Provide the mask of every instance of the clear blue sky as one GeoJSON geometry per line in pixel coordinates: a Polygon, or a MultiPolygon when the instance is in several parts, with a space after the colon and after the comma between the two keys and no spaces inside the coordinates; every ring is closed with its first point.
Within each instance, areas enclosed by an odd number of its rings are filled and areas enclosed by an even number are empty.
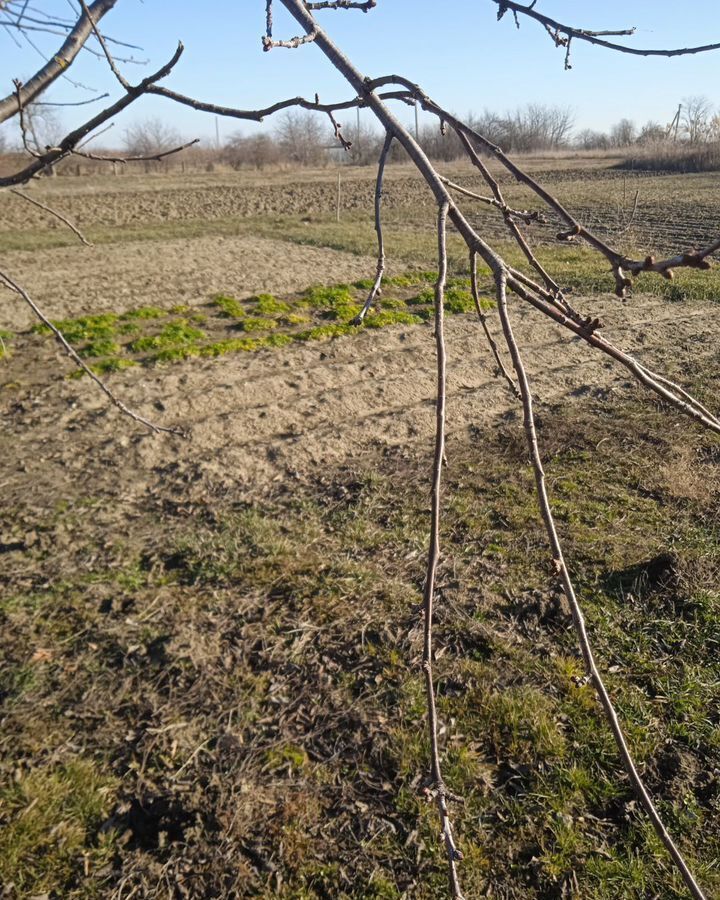
{"type": "MultiPolygon", "coordinates": [[[[457,113],[487,109],[503,112],[529,101],[568,106],[575,112],[576,127],[605,129],[624,116],[641,123],[651,119],[667,124],[683,96],[704,95],[720,107],[720,52],[668,60],[634,58],[578,43],[573,52],[573,70],[564,72],[562,56],[539,25],[526,19],[518,32],[510,14],[498,24],[495,4],[485,0],[380,0],[372,13],[328,12],[318,14],[323,25],[365,74],[401,73],[420,83],[431,96],[457,113]]],[[[149,66],[124,65],[129,79],[136,80],[171,56],[178,38],[186,44],[185,55],[166,85],[221,104],[245,107],[263,106],[286,96],[320,94],[322,101],[348,97],[350,92],[315,46],[262,53],[260,38],[264,28],[264,0],[215,0],[202,4],[194,0],[121,0],[102,22],[106,33],[144,48],[134,55],[150,60],[149,66]]],[[[536,8],[564,22],[591,29],[637,26],[639,32],[627,42],[649,47],[684,46],[720,41],[720,5],[717,0],[699,0],[681,5],[661,0],[609,0],[579,3],[568,0],[538,0],[536,8]]],[[[189,137],[215,137],[215,119],[155,98],[142,98],[102,142],[120,144],[123,130],[131,121],[159,115],[189,137]]],[[[16,47],[5,31],[0,31],[0,83],[6,93],[13,77],[29,77],[40,59],[33,49],[16,47]]],[[[117,96],[118,88],[101,62],[84,53],[68,73],[73,79],[117,96]]],[[[92,94],[65,81],[53,88],[52,100],[79,100],[92,94]]],[[[275,37],[289,37],[297,33],[295,26],[276,2],[275,37]]],[[[248,133],[258,126],[226,120],[220,123],[222,137],[238,130],[248,133]]],[[[44,0],[42,7],[66,15],[70,0],[44,0]]],[[[40,48],[52,50],[61,39],[38,35],[34,38],[40,48]]],[[[69,125],[80,120],[78,111],[62,110],[63,121],[69,125]]]]}

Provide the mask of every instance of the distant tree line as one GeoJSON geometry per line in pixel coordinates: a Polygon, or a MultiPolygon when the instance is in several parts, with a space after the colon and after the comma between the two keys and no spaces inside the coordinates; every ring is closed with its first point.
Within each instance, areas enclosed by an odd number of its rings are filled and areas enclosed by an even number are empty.
{"type": "MultiPolygon", "coordinates": [[[[587,151],[648,150],[668,144],[664,158],[689,156],[689,148],[701,147],[706,157],[709,146],[720,142],[720,115],[707,97],[697,96],[683,99],[675,119],[668,123],[649,121],[642,125],[623,117],[606,131],[588,129],[574,130],[574,113],[569,108],[539,104],[529,104],[510,113],[500,114],[486,110],[480,115],[469,114],[465,121],[507,152],[516,154],[549,152],[573,149],[587,151]]],[[[380,151],[382,140],[371,128],[352,122],[343,128],[343,135],[353,144],[348,152],[343,152],[326,121],[316,115],[296,111],[285,116],[274,131],[248,136],[236,133],[223,147],[224,161],[235,168],[292,164],[306,166],[321,165],[333,158],[355,164],[373,163],[380,151]]],[[[422,124],[418,130],[419,141],[431,159],[449,161],[464,157],[464,153],[455,132],[443,133],[438,127],[422,124]]]]}
{"type": "MultiPolygon", "coordinates": [[[[508,153],[540,153],[575,149],[583,151],[625,151],[630,163],[657,169],[701,170],[720,167],[720,115],[706,96],[684,97],[673,120],[665,125],[651,120],[640,126],[628,118],[622,118],[606,131],[590,129],[574,130],[574,114],[570,108],[531,103],[505,115],[486,110],[480,115],[469,114],[465,121],[508,153]]],[[[376,162],[383,142],[379,134],[351,112],[347,121],[341,121],[343,138],[351,145],[345,150],[325,116],[294,109],[281,116],[273,129],[250,134],[237,132],[220,144],[207,141],[177,157],[170,157],[163,166],[189,165],[211,169],[216,163],[236,169],[259,169],[281,166],[318,167],[333,162],[363,165],[376,162]]],[[[150,156],[167,152],[184,143],[180,132],[157,117],[129,125],[124,134],[121,155],[150,156]]],[[[421,124],[416,131],[419,141],[432,160],[451,161],[465,156],[455,132],[445,133],[436,126],[421,124]]],[[[27,139],[35,150],[52,143],[62,128],[51,109],[29,106],[26,112],[27,139]]],[[[17,140],[0,130],[0,155],[20,151],[17,140]]],[[[393,159],[401,161],[404,152],[396,146],[393,159]]],[[[148,163],[149,171],[158,168],[157,163],[148,163]]]]}

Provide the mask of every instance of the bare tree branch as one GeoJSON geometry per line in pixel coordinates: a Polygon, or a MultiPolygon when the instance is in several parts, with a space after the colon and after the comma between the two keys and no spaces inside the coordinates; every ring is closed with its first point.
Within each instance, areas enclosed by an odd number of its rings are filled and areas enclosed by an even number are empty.
{"type": "Polygon", "coordinates": [[[532,395],[519,348],[514,336],[507,309],[506,278],[504,272],[496,276],[497,301],[506,341],[512,358],[522,396],[525,433],[535,478],[537,495],[551,550],[554,569],[562,582],[564,592],[570,605],[574,625],[588,677],[593,684],[610,726],[621,756],[623,764],[634,790],[660,839],[680,871],[691,894],[697,900],[704,900],[704,896],[693,875],[666,829],[638,773],[614,708],[594,659],[583,615],[562,550],[550,504],[538,442],[534,416],[532,395]]]}
{"type": "Polygon", "coordinates": [[[361,311],[354,320],[353,324],[362,324],[371,306],[381,294],[382,281],[385,269],[385,255],[381,213],[382,195],[384,172],[387,159],[393,140],[393,135],[387,132],[378,164],[374,203],[375,213],[375,228],[377,236],[378,246],[377,266],[375,280],[361,311]]]}
{"type": "Polygon", "coordinates": [[[478,287],[477,274],[477,252],[471,249],[470,257],[471,291],[478,315],[487,340],[498,367],[498,371],[506,381],[512,393],[517,399],[522,399],[517,385],[508,371],[500,354],[498,346],[489,329],[487,322],[487,316],[483,310],[481,305],[478,287]]]}
{"type": "MultiPolygon", "coordinates": [[[[367,103],[361,96],[350,100],[324,104],[299,97],[285,99],[265,108],[252,110],[229,107],[199,100],[158,85],[152,85],[148,88],[147,93],[158,95],[196,110],[210,113],[222,117],[261,122],[267,117],[281,111],[295,107],[317,112],[324,113],[367,107],[367,103]]],[[[409,93],[404,91],[379,94],[382,99],[397,99],[411,102],[409,93]]]]}
{"type": "Polygon", "coordinates": [[[543,222],[545,221],[538,211],[517,210],[509,207],[497,200],[497,199],[480,195],[458,184],[443,176],[440,176],[442,181],[446,186],[463,195],[487,205],[491,206],[512,217],[520,220],[529,225],[534,222],[543,222]]]}
{"type": "Polygon", "coordinates": [[[17,114],[20,108],[31,102],[61,75],[72,64],[93,30],[93,21],[97,22],[115,6],[117,0],[96,0],[89,8],[91,17],[84,12],[78,19],[75,25],[60,48],[32,78],[23,84],[21,92],[19,96],[14,92],[0,100],[0,123],[17,114]]]}
{"type": "Polygon", "coordinates": [[[325,2],[309,2],[305,4],[306,8],[311,11],[328,10],[359,10],[366,13],[377,6],[377,0],[364,0],[364,2],[356,2],[356,0],[325,0],[325,2]]]}
{"type": "Polygon", "coordinates": [[[511,10],[516,16],[524,15],[539,22],[549,34],[556,46],[569,48],[570,40],[576,39],[619,52],[647,57],[674,57],[709,52],[720,49],[720,43],[716,43],[693,47],[673,49],[647,49],[630,47],[605,40],[606,36],[633,36],[637,28],[603,31],[593,31],[580,29],[565,25],[541,13],[534,9],[534,2],[528,6],[509,0],[492,0],[498,7],[498,20],[511,10]]]}
{"type": "Polygon", "coordinates": [[[464,858],[455,843],[447,802],[448,794],[442,775],[438,737],[438,725],[433,674],[433,622],[436,574],[440,556],[441,485],[443,461],[445,457],[446,373],[447,360],[444,336],[444,295],[447,272],[446,234],[448,203],[440,205],[438,220],[438,277],[435,289],[435,329],[437,372],[436,422],[431,498],[431,532],[423,599],[424,631],[422,668],[425,680],[429,735],[431,751],[430,784],[427,789],[428,795],[437,805],[447,857],[449,878],[453,897],[462,900],[456,863],[464,858]]]}
{"type": "MultiPolygon", "coordinates": [[[[23,169],[9,176],[0,177],[0,187],[16,186],[27,182],[35,175],[73,153],[79,144],[95,130],[110,120],[144,94],[148,93],[149,87],[155,82],[167,76],[176,64],[184,50],[183,45],[179,44],[171,59],[156,72],[144,79],[137,85],[130,87],[123,97],[65,136],[57,147],[48,148],[46,152],[38,155],[35,160],[23,169]]],[[[21,104],[19,112],[22,116],[22,108],[21,104]]]]}
{"type": "MultiPolygon", "coordinates": [[[[519,381],[525,410],[526,429],[532,451],[534,428],[531,399],[523,366],[509,326],[506,307],[506,285],[547,315],[624,364],[640,382],[650,387],[685,413],[713,430],[718,431],[717,423],[703,414],[696,404],[676,395],[668,386],[657,381],[633,360],[596,335],[600,321],[591,317],[578,321],[576,314],[563,312],[556,296],[526,278],[517,278],[502,259],[472,228],[448,194],[447,189],[422,150],[374,92],[375,88],[392,83],[401,84],[428,109],[466,135],[482,144],[563,217],[573,219],[557,200],[507,159],[500,149],[432,103],[416,85],[401,77],[393,75],[377,79],[365,79],[319,27],[300,0],[280,0],[308,35],[312,33],[316,44],[368,105],[386,130],[403,146],[431,189],[440,210],[441,223],[447,218],[451,220],[471,251],[479,254],[489,266],[494,276],[505,334],[519,381]]],[[[699,900],[703,895],[687,865],[660,820],[636,770],[612,706],[590,655],[594,683],[632,784],[656,831],[679,870],[692,896],[699,900]]],[[[431,541],[425,590],[425,608],[431,614],[434,580],[439,551],[439,490],[444,441],[444,344],[442,340],[442,316],[437,310],[439,299],[436,295],[436,339],[438,346],[438,388],[435,461],[433,471],[433,507],[431,523],[431,541]]],[[[431,662],[432,641],[427,632],[431,616],[427,614],[424,662],[429,722],[436,722],[431,662]]],[[[439,809],[450,862],[449,880],[453,896],[458,897],[460,889],[454,864],[453,844],[448,838],[446,810],[439,809]]],[[[552,544],[558,573],[566,576],[565,589],[572,604],[575,595],[559,547],[552,544]]],[[[585,230],[586,240],[619,265],[618,254],[585,230]]],[[[549,512],[542,471],[536,467],[536,478],[543,516],[549,512]]],[[[439,784],[436,748],[433,744],[432,772],[439,784]]],[[[580,628],[582,652],[590,651],[586,636],[580,628]]],[[[439,286],[443,283],[444,262],[441,244],[439,286]]],[[[554,528],[551,517],[546,522],[551,539],[554,528]]],[[[534,453],[540,458],[535,439],[534,453]]],[[[573,611],[576,619],[579,607],[573,611]]]]}
{"type": "MultiPolygon", "coordinates": [[[[455,843],[447,802],[453,798],[443,781],[433,674],[433,620],[440,549],[442,467],[445,454],[446,396],[446,352],[444,332],[444,299],[447,276],[447,229],[449,220],[464,242],[470,255],[471,289],[480,321],[501,375],[523,404],[525,433],[534,472],[541,513],[547,531],[556,572],[567,595],[586,668],[618,746],[621,760],[636,793],[692,896],[699,900],[704,897],[687,865],[661,821],[637,771],[613,707],[595,663],[581,611],[557,535],[540,456],[529,381],[509,317],[507,291],[625,367],[637,381],[697,423],[720,435],[720,419],[681,387],[643,365],[597,333],[601,326],[599,317],[575,312],[552,275],[541,265],[522,226],[539,220],[539,214],[508,207],[498,182],[480,157],[481,151],[491,154],[519,181],[531,189],[563,222],[560,240],[582,239],[609,262],[620,297],[625,295],[638,273],[653,272],[671,278],[674,267],[710,268],[709,257],[720,249],[720,238],[706,247],[662,259],[631,260],[585,226],[550,192],[508,158],[493,141],[434,103],[418,85],[399,75],[365,78],[319,26],[311,12],[325,10],[359,10],[366,12],[376,6],[376,0],[325,0],[321,2],[279,0],[302,29],[298,36],[286,41],[273,40],[272,0],[266,0],[266,33],[262,41],[264,50],[315,43],[350,85],[355,97],[342,103],[324,104],[295,96],[263,109],[244,110],[203,102],[158,85],[180,59],[182,44],[165,67],[132,86],[121,73],[97,24],[117,0],[80,1],[81,15],[70,29],[62,49],[25,86],[17,82],[15,93],[0,101],[0,122],[17,114],[25,145],[35,159],[18,172],[0,179],[0,188],[21,184],[71,154],[114,161],[161,159],[193,143],[149,155],[118,157],[95,155],[80,149],[88,138],[140,96],[151,93],[214,115],[257,121],[276,112],[296,107],[327,114],[343,147],[348,145],[334,116],[337,111],[363,107],[371,110],[385,132],[375,187],[375,227],[378,243],[376,276],[358,322],[380,295],[386,263],[381,214],[384,172],[393,140],[402,146],[427,185],[437,206],[438,274],[435,289],[435,334],[437,362],[436,424],[432,476],[430,538],[423,598],[424,621],[423,666],[430,744],[430,777],[425,794],[437,807],[448,864],[449,885],[454,898],[462,898],[456,863],[463,858],[455,843]],[[32,149],[25,133],[27,106],[64,72],[93,33],[125,95],[50,147],[32,149]],[[387,99],[419,105],[452,128],[473,165],[480,172],[492,195],[487,198],[441,176],[418,144],[385,103],[387,99]],[[450,191],[496,208],[527,261],[531,274],[513,269],[471,225],[450,191]],[[477,278],[477,256],[489,266],[494,279],[501,325],[517,382],[505,366],[481,306],[477,278]]],[[[638,50],[605,39],[633,34],[633,30],[589,31],[568,27],[535,11],[536,2],[526,6],[509,0],[495,0],[499,19],[510,10],[519,28],[521,14],[537,21],[565,52],[565,65],[569,68],[571,42],[577,39],[622,52],[646,56],[675,56],[716,50],[720,43],[679,50],[638,50]]],[[[0,283],[21,297],[54,335],[75,363],[90,377],[121,412],[154,431],[180,432],[153,424],[127,408],[92,371],[22,287],[0,271],[0,283]]],[[[59,218],[82,239],[80,232],[65,217],[18,191],[12,192],[59,218]]],[[[27,11],[25,2],[17,17],[22,24],[27,11]]],[[[59,23],[42,22],[44,28],[67,27],[59,23]]],[[[0,13],[9,5],[0,0],[0,13]]]]}
{"type": "Polygon", "coordinates": [[[110,96],[107,92],[94,97],[80,101],[59,101],[55,102],[39,100],[34,101],[34,107],[76,107],[88,105],[99,102],[101,100],[106,99],[110,96]]]}
{"type": "Polygon", "coordinates": [[[87,246],[94,246],[85,237],[75,224],[60,213],[52,208],[19,190],[11,188],[8,192],[39,208],[47,212],[62,222],[79,238],[81,242],[87,246]]]}
{"type": "Polygon", "coordinates": [[[97,25],[92,13],[88,8],[84,0],[78,0],[85,16],[91,24],[92,30],[99,44],[111,70],[122,87],[127,91],[130,87],[129,82],[127,81],[118,68],[97,25]]]}
{"type": "Polygon", "coordinates": [[[78,150],[73,150],[72,155],[98,161],[102,161],[118,163],[123,163],[143,161],[144,162],[161,161],[167,157],[181,152],[186,149],[199,143],[200,139],[196,138],[181,145],[154,154],[117,156],[113,155],[100,155],[78,150]]]}

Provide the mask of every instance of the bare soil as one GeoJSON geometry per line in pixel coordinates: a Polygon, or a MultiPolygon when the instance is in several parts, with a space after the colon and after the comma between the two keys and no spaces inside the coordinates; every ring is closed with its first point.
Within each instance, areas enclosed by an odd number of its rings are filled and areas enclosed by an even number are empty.
{"type": "MultiPolygon", "coordinates": [[[[345,338],[207,361],[197,360],[151,369],[132,370],[111,376],[112,389],[129,405],[160,424],[182,428],[190,439],[151,436],[130,426],[88,382],[63,379],[70,365],[50,342],[21,341],[2,369],[2,408],[7,424],[2,437],[2,454],[13,476],[3,489],[9,503],[37,492],[82,490],[83,477],[93,460],[112,461],[112,468],[93,475],[113,483],[123,471],[123,491],[141,494],[171,466],[201,472],[231,490],[252,493],[256,486],[361,456],[368,448],[428,446],[434,423],[435,366],[432,327],[425,325],[368,331],[345,338]],[[34,359],[29,367],[27,353],[31,348],[34,359]]],[[[592,309],[605,323],[604,335],[661,372],[681,354],[711,360],[717,352],[720,327],[714,303],[671,304],[646,295],[627,301],[593,298],[592,309]]],[[[531,310],[517,310],[517,328],[538,399],[548,402],[606,396],[631,386],[625,370],[531,310]]],[[[464,433],[469,426],[518,412],[505,384],[496,375],[478,323],[468,316],[456,316],[447,321],[449,364],[449,435],[464,433]]]]}
{"type": "MultiPolygon", "coordinates": [[[[304,247],[266,238],[217,236],[183,240],[131,242],[87,248],[80,246],[53,248],[42,252],[42,265],[38,265],[37,252],[9,252],[5,258],[8,269],[52,319],[60,319],[85,313],[120,312],[143,306],[169,307],[176,304],[194,305],[203,303],[216,292],[228,292],[241,299],[261,292],[287,293],[304,288],[311,284],[355,280],[366,276],[376,265],[371,259],[322,248],[304,247]]],[[[0,316],[0,325],[13,330],[26,328],[33,323],[33,314],[23,303],[10,297],[0,316]]]]}

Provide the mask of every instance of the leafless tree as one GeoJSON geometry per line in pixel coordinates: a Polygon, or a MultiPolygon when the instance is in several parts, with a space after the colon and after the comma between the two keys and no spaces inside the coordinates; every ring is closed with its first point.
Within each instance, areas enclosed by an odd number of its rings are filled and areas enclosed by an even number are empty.
{"type": "Polygon", "coordinates": [[[631,146],[636,140],[638,135],[637,128],[634,122],[628,118],[624,118],[612,126],[610,133],[610,142],[613,147],[621,148],[631,146]]]}
{"type": "Polygon", "coordinates": [[[325,147],[329,142],[327,131],[323,129],[317,117],[305,111],[297,110],[287,110],[281,117],[276,129],[277,142],[285,159],[302,166],[314,166],[322,164],[325,160],[325,147]]]}
{"type": "Polygon", "coordinates": [[[611,144],[609,135],[605,133],[590,129],[584,129],[575,135],[574,145],[580,149],[585,150],[604,150],[609,148],[611,144]]]}
{"type": "Polygon", "coordinates": [[[693,144],[700,143],[708,139],[711,133],[712,105],[709,99],[704,96],[697,95],[684,98],[682,102],[681,126],[682,132],[688,141],[693,144]]]}
{"type": "Polygon", "coordinates": [[[637,138],[637,143],[643,145],[661,142],[667,139],[666,128],[659,123],[652,121],[648,121],[642,127],[637,138]]]}
{"type": "Polygon", "coordinates": [[[574,117],[572,111],[566,108],[552,107],[540,104],[530,104],[502,118],[498,121],[499,135],[498,143],[507,152],[523,153],[527,152],[557,150],[567,144],[572,128],[574,117]]]}
{"type": "MultiPolygon", "coordinates": [[[[436,577],[441,556],[442,476],[445,442],[447,364],[444,331],[444,301],[447,272],[447,232],[451,227],[466,244],[472,284],[483,331],[499,370],[522,409],[528,455],[533,467],[541,517],[546,528],[554,577],[568,598],[587,681],[594,687],[628,777],[659,838],[679,870],[691,896],[699,900],[705,896],[664,825],[633,761],[620,723],[593,654],[582,611],[556,530],[535,422],[532,390],[513,325],[514,306],[525,304],[621,366],[643,387],[695,422],[720,435],[720,419],[669,378],[652,371],[601,335],[602,323],[592,312],[581,311],[571,303],[558,280],[536,258],[527,227],[540,216],[540,210],[512,209],[505,200],[499,181],[490,171],[480,154],[489,155],[564,223],[557,239],[584,241],[606,261],[620,298],[629,295],[634,277],[643,272],[669,277],[676,267],[709,268],[709,259],[720,247],[720,238],[704,247],[658,260],[649,255],[635,259],[616,249],[577,219],[563,204],[509,158],[496,142],[434,101],[418,85],[399,74],[364,76],[323,30],[315,14],[327,10],[369,12],[377,0],[278,1],[298,24],[298,35],[278,39],[273,35],[273,0],[266,0],[265,51],[313,44],[349,84],[350,98],[336,103],[321,103],[319,99],[289,98],[264,109],[248,110],[224,107],[184,95],[158,84],[170,73],[182,51],[181,47],[163,67],[134,86],[126,80],[97,28],[97,21],[114,5],[108,0],[88,6],[81,0],[82,13],[68,34],[70,45],[64,62],[49,61],[28,85],[21,85],[0,103],[0,118],[23,117],[25,109],[72,61],[90,35],[94,33],[121,88],[121,98],[90,119],[13,174],[0,179],[0,188],[25,183],[43,168],[80,151],[80,143],[143,94],[158,95],[193,108],[237,119],[259,121],[274,112],[309,110],[328,116],[334,139],[346,150],[350,146],[335,116],[358,107],[370,110],[384,134],[375,191],[375,216],[378,245],[376,276],[357,325],[380,295],[385,267],[382,215],[383,174],[393,143],[400,144],[425,182],[437,208],[437,278],[435,288],[435,335],[437,364],[436,431],[432,470],[430,542],[423,596],[423,641],[422,674],[426,690],[428,733],[431,751],[424,791],[437,807],[452,897],[462,898],[459,862],[463,859],[453,831],[450,808],[455,799],[443,779],[435,697],[433,616],[436,602],[436,577]],[[419,107],[455,134],[469,160],[487,186],[484,195],[444,178],[391,108],[389,100],[419,107]],[[472,227],[464,209],[473,202],[494,208],[527,262],[522,269],[512,265],[472,227]],[[480,308],[475,271],[479,257],[491,271],[495,287],[498,316],[494,328],[480,308]]],[[[673,49],[642,49],[616,42],[616,38],[632,35],[633,30],[589,31],[562,24],[535,9],[536,3],[525,5],[509,0],[487,0],[496,5],[499,19],[511,13],[519,27],[521,19],[535,20],[564,53],[565,66],[570,68],[572,43],[588,42],[610,50],[638,55],[670,57],[718,49],[718,45],[673,49]]],[[[314,147],[315,131],[293,113],[282,122],[289,143],[308,141],[314,147]]],[[[45,323],[51,324],[26,292],[10,275],[0,271],[0,282],[30,305],[45,323]]],[[[124,406],[90,373],[121,410],[154,428],[124,406]]],[[[78,365],[85,366],[56,328],[54,332],[78,365]]]]}
{"type": "Polygon", "coordinates": [[[124,137],[125,148],[130,155],[135,156],[152,157],[165,153],[182,142],[178,131],[158,117],[154,117],[136,123],[127,128],[124,137]]]}
{"type": "Polygon", "coordinates": [[[265,133],[246,136],[240,133],[236,133],[229,138],[223,149],[222,157],[233,169],[240,169],[246,166],[259,169],[278,164],[281,159],[281,152],[276,141],[269,134],[265,133]]]}

